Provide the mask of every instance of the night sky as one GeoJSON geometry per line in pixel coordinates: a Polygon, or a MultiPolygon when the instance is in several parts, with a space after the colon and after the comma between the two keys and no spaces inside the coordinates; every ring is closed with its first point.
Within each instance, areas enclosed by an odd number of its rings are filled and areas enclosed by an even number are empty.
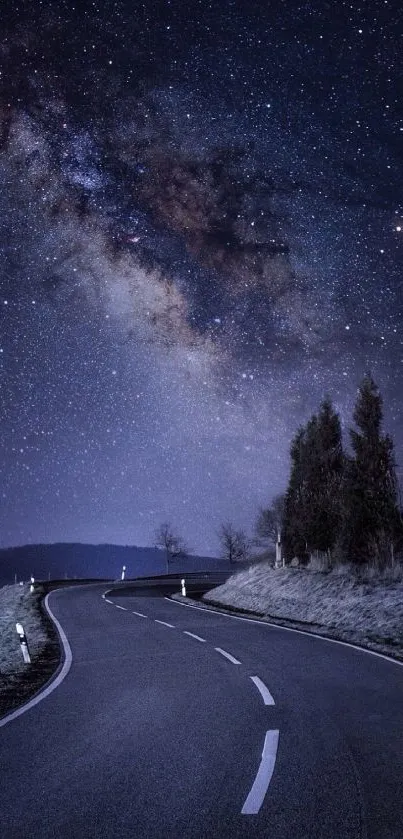
{"type": "Polygon", "coordinates": [[[385,429],[394,436],[398,464],[403,463],[403,272],[403,14],[398,2],[244,2],[233,0],[166,0],[145,2],[2,0],[0,14],[0,416],[0,543],[5,546],[30,542],[79,541],[147,545],[160,521],[171,520],[196,553],[216,554],[219,523],[227,519],[251,532],[259,508],[287,486],[290,439],[329,393],[347,431],[360,379],[370,369],[385,400],[385,429]]]}

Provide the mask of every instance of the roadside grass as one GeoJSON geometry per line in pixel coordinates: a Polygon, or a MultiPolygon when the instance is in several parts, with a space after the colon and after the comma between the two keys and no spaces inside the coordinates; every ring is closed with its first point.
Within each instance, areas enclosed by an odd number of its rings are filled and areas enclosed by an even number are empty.
{"type": "Polygon", "coordinates": [[[43,601],[47,593],[58,588],[112,581],[105,578],[82,578],[45,581],[35,583],[34,593],[30,594],[30,583],[10,585],[0,588],[0,718],[33,698],[46,684],[58,669],[61,659],[61,648],[58,634],[52,621],[44,608],[43,601]],[[27,639],[31,658],[31,664],[24,663],[16,628],[17,621],[23,625],[27,639]]]}
{"type": "Polygon", "coordinates": [[[59,665],[60,655],[58,636],[52,622],[42,606],[42,600],[45,592],[43,586],[35,586],[35,590],[31,595],[29,583],[22,585],[10,585],[0,588],[0,717],[15,709],[35,695],[51,677],[59,665]],[[20,622],[23,626],[26,634],[31,658],[31,664],[24,663],[16,628],[16,622],[20,622]]]}
{"type": "Polygon", "coordinates": [[[203,595],[202,600],[207,604],[217,605],[255,612],[267,619],[273,619],[285,625],[295,624],[327,636],[347,640],[403,660],[403,565],[397,565],[382,572],[368,566],[357,571],[343,565],[330,570],[318,571],[303,567],[274,569],[266,565],[256,565],[233,574],[226,582],[203,595]]]}

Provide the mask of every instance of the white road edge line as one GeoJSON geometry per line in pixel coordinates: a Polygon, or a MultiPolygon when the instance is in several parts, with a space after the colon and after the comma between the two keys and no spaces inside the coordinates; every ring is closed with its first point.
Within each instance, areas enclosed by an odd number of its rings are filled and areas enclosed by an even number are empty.
{"type": "Polygon", "coordinates": [[[153,619],[158,623],[166,626],[168,627],[173,628],[175,627],[171,624],[164,621],[159,620],[157,619],[153,619]]]}
{"type": "Polygon", "coordinates": [[[297,633],[331,643],[338,644],[352,648],[356,651],[372,655],[383,659],[390,663],[395,664],[399,666],[403,666],[403,662],[383,654],[352,643],[319,635],[315,633],[289,627],[279,624],[272,623],[268,621],[260,621],[255,619],[226,614],[225,612],[217,611],[212,609],[195,606],[193,604],[183,603],[166,596],[165,595],[164,599],[181,607],[195,609],[212,614],[219,614],[227,618],[257,624],[271,628],[297,633]]]}
{"type": "Polygon", "coordinates": [[[140,613],[136,611],[132,611],[132,613],[136,615],[141,617],[146,618],[147,616],[142,613],[140,613]]]}
{"type": "Polygon", "coordinates": [[[225,657],[229,660],[234,664],[240,664],[241,662],[239,661],[230,654],[221,648],[215,647],[214,649],[225,657]]]}
{"type": "Polygon", "coordinates": [[[108,604],[114,605],[113,601],[112,601],[105,597],[105,602],[110,603],[108,604]]]}
{"type": "Polygon", "coordinates": [[[202,642],[206,642],[206,639],[202,638],[199,636],[189,631],[184,631],[184,634],[186,634],[191,637],[197,640],[202,642]]]}
{"type": "Polygon", "coordinates": [[[263,699],[265,705],[275,705],[274,700],[270,692],[266,686],[258,676],[252,676],[250,677],[258,689],[263,699]]]}
{"type": "Polygon", "coordinates": [[[0,719],[0,728],[23,714],[48,696],[60,685],[67,675],[70,669],[72,662],[72,652],[67,638],[59,622],[56,618],[49,606],[49,601],[51,592],[46,595],[44,602],[45,608],[50,617],[57,629],[64,653],[64,661],[61,670],[53,681],[31,700],[19,708],[0,719]]]}
{"type": "Polygon", "coordinates": [[[242,808],[241,814],[251,815],[259,812],[272,777],[275,765],[279,736],[279,730],[270,730],[266,732],[261,761],[255,780],[242,808]]]}
{"type": "Polygon", "coordinates": [[[112,604],[116,606],[115,607],[120,609],[123,610],[127,610],[127,608],[119,605],[117,604],[112,604]]]}

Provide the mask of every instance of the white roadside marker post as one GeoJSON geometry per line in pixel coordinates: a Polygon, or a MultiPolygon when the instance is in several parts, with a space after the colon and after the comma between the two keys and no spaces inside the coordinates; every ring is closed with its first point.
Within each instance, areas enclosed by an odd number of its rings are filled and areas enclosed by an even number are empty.
{"type": "Polygon", "coordinates": [[[183,596],[186,596],[186,590],[185,583],[185,579],[181,579],[181,592],[183,596]]]}
{"type": "Polygon", "coordinates": [[[16,622],[16,629],[19,637],[21,649],[23,657],[25,663],[31,663],[31,660],[27,640],[22,624],[16,622]]]}
{"type": "Polygon", "coordinates": [[[121,580],[124,581],[125,577],[126,566],[124,564],[122,569],[121,576],[121,580]]]}
{"type": "Polygon", "coordinates": [[[281,535],[279,531],[277,535],[276,546],[276,551],[275,568],[279,568],[284,567],[282,554],[281,535]]]}
{"type": "Polygon", "coordinates": [[[31,582],[30,589],[30,593],[33,593],[34,591],[34,586],[35,580],[33,576],[31,574],[31,582]]]}

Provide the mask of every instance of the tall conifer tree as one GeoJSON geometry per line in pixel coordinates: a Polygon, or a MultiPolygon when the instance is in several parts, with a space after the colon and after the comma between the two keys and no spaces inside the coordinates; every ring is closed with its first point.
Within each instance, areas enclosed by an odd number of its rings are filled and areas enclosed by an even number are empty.
{"type": "Polygon", "coordinates": [[[284,547],[287,558],[295,555],[302,559],[314,551],[329,552],[334,548],[340,525],[341,515],[340,493],[344,462],[340,422],[329,398],[325,398],[321,405],[318,415],[313,415],[305,427],[298,430],[291,447],[291,471],[289,484],[286,495],[283,533],[284,547]]]}
{"type": "Polygon", "coordinates": [[[341,550],[344,558],[355,563],[360,564],[371,561],[383,566],[393,561],[395,548],[401,533],[401,520],[398,504],[398,494],[393,443],[389,435],[382,435],[383,405],[381,396],[371,375],[367,373],[360,386],[353,417],[358,430],[350,429],[350,436],[354,456],[347,459],[343,491],[343,523],[340,542],[341,550]]]}
{"type": "Polygon", "coordinates": [[[330,399],[326,397],[322,402],[316,421],[310,427],[311,440],[308,450],[307,473],[306,538],[309,554],[315,551],[326,552],[331,552],[335,546],[341,522],[341,485],[343,473],[344,461],[340,420],[338,415],[334,410],[330,399]]]}
{"type": "Polygon", "coordinates": [[[285,496],[283,526],[282,536],[285,558],[290,559],[294,557],[303,558],[306,551],[306,544],[304,536],[304,491],[303,480],[306,443],[306,428],[300,427],[292,441],[290,450],[291,466],[289,482],[285,496]]]}

